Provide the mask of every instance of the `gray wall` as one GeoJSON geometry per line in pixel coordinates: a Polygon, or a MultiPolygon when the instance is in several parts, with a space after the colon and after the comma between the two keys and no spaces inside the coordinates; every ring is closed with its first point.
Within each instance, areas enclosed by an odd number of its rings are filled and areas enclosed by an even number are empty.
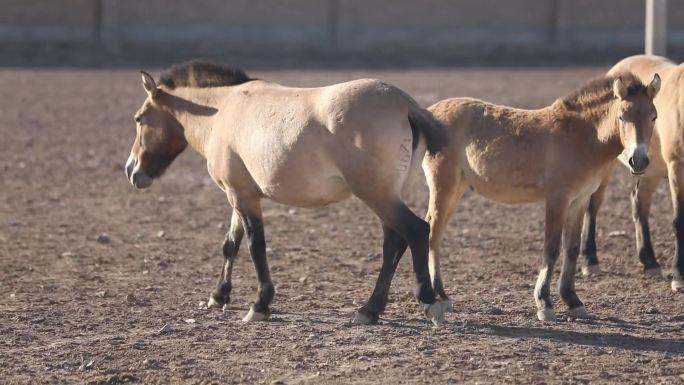
{"type": "MultiPolygon", "coordinates": [[[[100,43],[113,48],[127,44],[183,44],[199,49],[211,49],[219,44],[222,49],[258,50],[263,48],[287,51],[307,50],[344,52],[349,51],[425,49],[434,50],[481,50],[507,48],[537,51],[568,51],[588,49],[639,48],[643,45],[644,0],[294,0],[0,0],[0,42],[59,42],[100,43]]],[[[677,45],[684,43],[684,1],[670,0],[668,27],[670,43],[677,45]]]]}

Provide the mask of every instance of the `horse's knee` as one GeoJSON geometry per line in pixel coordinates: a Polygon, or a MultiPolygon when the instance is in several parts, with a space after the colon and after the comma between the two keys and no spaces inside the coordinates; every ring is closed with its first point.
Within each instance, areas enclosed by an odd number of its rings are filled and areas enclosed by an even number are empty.
{"type": "Polygon", "coordinates": [[[574,243],[571,245],[567,247],[566,254],[567,258],[572,261],[576,260],[580,253],[580,247],[579,243],[575,244],[574,243]]]}

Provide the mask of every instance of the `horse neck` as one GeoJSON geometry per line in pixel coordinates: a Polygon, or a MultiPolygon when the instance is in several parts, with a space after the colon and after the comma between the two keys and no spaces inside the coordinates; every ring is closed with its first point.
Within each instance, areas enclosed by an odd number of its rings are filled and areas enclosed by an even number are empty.
{"type": "Polygon", "coordinates": [[[215,119],[223,92],[223,88],[180,88],[172,90],[167,90],[165,99],[163,103],[184,129],[184,136],[190,146],[202,155],[205,156],[205,147],[213,128],[215,119]]]}
{"type": "Polygon", "coordinates": [[[623,149],[623,145],[620,136],[618,120],[618,105],[617,101],[613,101],[606,106],[606,109],[602,116],[597,117],[596,123],[597,131],[597,137],[601,143],[602,143],[614,154],[615,158],[623,149]]]}
{"type": "Polygon", "coordinates": [[[599,147],[606,150],[608,156],[614,158],[624,149],[620,138],[618,122],[618,105],[616,101],[611,101],[600,105],[593,106],[577,111],[574,119],[578,118],[591,128],[591,132],[595,132],[595,138],[599,147]]]}

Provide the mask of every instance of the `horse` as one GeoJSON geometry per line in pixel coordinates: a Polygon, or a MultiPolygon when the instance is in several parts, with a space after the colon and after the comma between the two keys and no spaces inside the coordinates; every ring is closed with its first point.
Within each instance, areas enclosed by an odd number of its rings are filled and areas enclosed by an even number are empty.
{"type": "Polygon", "coordinates": [[[256,300],[244,317],[243,322],[268,320],[275,291],[267,262],[261,201],[266,199],[287,205],[308,208],[320,207],[347,199],[353,194],[366,204],[382,221],[384,237],[382,267],[370,299],[355,313],[354,324],[372,324],[377,322],[387,303],[390,285],[397,266],[407,247],[411,250],[417,286],[415,294],[427,318],[437,325],[443,320],[444,310],[431,285],[428,266],[429,225],[410,210],[401,198],[417,171],[425,153],[437,151],[446,141],[445,130],[430,114],[402,90],[378,80],[364,79],[317,88],[293,88],[250,77],[242,70],[200,60],[173,66],[160,77],[159,85],[149,73],[141,71],[143,88],[148,96],[134,116],[136,135],[125,169],[126,175],[132,185],[138,189],[148,188],[189,145],[205,158],[209,175],[226,196],[233,212],[222,249],[224,261],[218,283],[207,304],[209,308],[224,308],[230,300],[232,270],[243,236],[247,234],[249,251],[255,267],[258,284],[256,300]]]}
{"type": "Polygon", "coordinates": [[[656,112],[653,100],[659,89],[660,79],[657,74],[647,86],[629,72],[617,76],[605,76],[593,80],[566,97],[557,99],[552,105],[536,110],[527,110],[497,105],[471,98],[455,98],[439,101],[427,109],[448,129],[449,143],[440,151],[426,154],[423,163],[430,194],[426,220],[431,224],[429,264],[432,281],[439,296],[450,306],[440,274],[440,246],[449,220],[465,191],[469,189],[490,200],[511,204],[545,201],[545,233],[542,263],[534,293],[538,319],[542,321],[556,320],[550,293],[550,284],[555,263],[563,245],[564,255],[559,286],[560,296],[569,308],[569,315],[574,318],[589,317],[586,308],[576,294],[574,276],[579,250],[582,219],[590,198],[610,171],[615,158],[626,149],[629,155],[629,166],[635,174],[644,173],[649,163],[648,150],[656,112]]]}
{"type": "MultiPolygon", "coordinates": [[[[638,55],[623,59],[610,69],[609,74],[628,70],[643,80],[652,77],[656,72],[663,76],[662,90],[654,100],[658,113],[654,134],[650,146],[651,164],[646,172],[640,176],[631,195],[633,219],[635,226],[637,255],[644,268],[644,275],[661,277],[663,273],[660,265],[656,259],[651,240],[648,220],[652,196],[662,179],[668,178],[673,208],[673,229],[676,241],[676,248],[673,259],[671,290],[684,292],[684,121],[681,114],[684,109],[684,94],[681,90],[684,85],[684,65],[677,65],[664,57],[644,55],[638,55]]],[[[585,216],[582,243],[582,254],[585,260],[583,272],[587,275],[600,273],[595,237],[596,231],[596,216],[602,202],[609,178],[605,179],[598,191],[592,195],[589,207],[585,216]]],[[[624,164],[627,160],[624,153],[619,156],[619,161],[624,164]]]]}

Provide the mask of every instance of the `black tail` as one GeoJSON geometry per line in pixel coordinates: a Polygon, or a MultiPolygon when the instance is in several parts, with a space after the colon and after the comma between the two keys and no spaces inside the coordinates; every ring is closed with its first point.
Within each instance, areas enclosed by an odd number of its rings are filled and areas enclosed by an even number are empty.
{"type": "MultiPolygon", "coordinates": [[[[448,139],[447,130],[430,112],[424,109],[415,109],[409,112],[408,119],[415,139],[421,134],[424,136],[427,143],[427,151],[430,153],[434,153],[438,152],[446,146],[448,139]]],[[[414,151],[418,141],[414,139],[414,151]]]]}

